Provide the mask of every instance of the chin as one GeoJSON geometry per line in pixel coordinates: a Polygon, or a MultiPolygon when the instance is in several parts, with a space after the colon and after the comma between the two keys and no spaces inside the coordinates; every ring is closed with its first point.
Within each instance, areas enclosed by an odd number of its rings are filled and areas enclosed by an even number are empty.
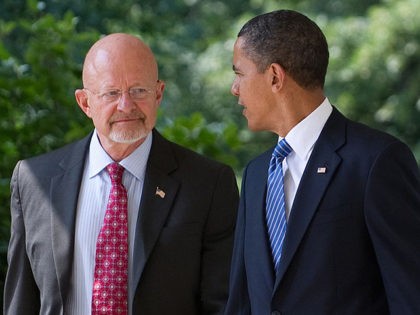
{"type": "Polygon", "coordinates": [[[143,139],[147,136],[150,131],[144,130],[140,130],[142,131],[130,132],[111,132],[109,136],[109,138],[113,141],[117,143],[128,144],[132,144],[139,141],[143,139]]]}
{"type": "Polygon", "coordinates": [[[260,131],[260,129],[258,128],[248,120],[248,129],[252,131],[260,131]]]}

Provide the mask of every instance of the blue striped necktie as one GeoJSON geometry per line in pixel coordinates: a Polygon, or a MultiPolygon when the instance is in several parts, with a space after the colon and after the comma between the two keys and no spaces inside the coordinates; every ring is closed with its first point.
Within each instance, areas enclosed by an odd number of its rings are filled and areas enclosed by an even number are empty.
{"type": "Polygon", "coordinates": [[[277,273],[282,252],[283,241],[286,233],[287,224],[286,220],[285,203],[282,163],[283,159],[293,150],[284,138],[277,145],[273,151],[268,172],[268,186],[266,200],[266,220],[269,238],[273,257],[274,271],[277,273]]]}

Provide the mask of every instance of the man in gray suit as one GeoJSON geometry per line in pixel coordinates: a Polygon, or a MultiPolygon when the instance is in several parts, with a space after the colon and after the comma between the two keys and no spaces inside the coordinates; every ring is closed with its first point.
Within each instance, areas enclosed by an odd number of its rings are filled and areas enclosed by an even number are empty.
{"type": "Polygon", "coordinates": [[[80,108],[93,122],[95,129],[84,139],[47,154],[18,162],[14,171],[11,184],[11,210],[12,222],[8,258],[9,267],[6,278],[4,304],[4,314],[117,314],[111,307],[96,310],[92,298],[92,291],[96,285],[94,278],[96,242],[104,220],[111,181],[107,173],[107,165],[115,162],[124,167],[122,183],[127,193],[127,275],[125,308],[119,314],[221,314],[227,298],[228,275],[232,245],[232,239],[238,199],[237,187],[232,168],[201,156],[166,140],[154,129],[158,107],[162,99],[165,85],[158,77],[157,65],[152,52],[140,39],[127,34],[111,34],[95,43],[86,56],[83,71],[83,88],[76,90],[75,95],[80,108]]]}

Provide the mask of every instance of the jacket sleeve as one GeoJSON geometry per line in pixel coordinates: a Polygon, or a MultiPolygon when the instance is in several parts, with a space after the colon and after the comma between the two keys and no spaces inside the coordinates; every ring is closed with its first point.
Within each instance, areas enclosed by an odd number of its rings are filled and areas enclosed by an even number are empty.
{"type": "Polygon", "coordinates": [[[39,291],[33,276],[30,263],[26,251],[26,239],[25,226],[23,216],[21,198],[20,200],[19,174],[21,163],[19,161],[14,170],[11,181],[11,236],[8,249],[7,262],[8,260],[8,268],[5,281],[3,312],[6,315],[14,315],[23,314],[27,315],[34,314],[39,314],[40,302],[40,298],[39,291]]]}
{"type": "Polygon", "coordinates": [[[420,198],[420,178],[419,169],[412,154],[406,145],[400,142],[394,142],[385,149],[377,158],[371,170],[367,185],[365,197],[365,212],[367,224],[379,265],[391,314],[420,314],[420,198]]]}
{"type": "Polygon", "coordinates": [[[201,283],[201,314],[222,314],[224,308],[227,300],[228,290],[228,282],[232,251],[233,239],[238,203],[239,195],[235,177],[231,168],[223,166],[220,170],[214,191],[210,211],[208,216],[204,234],[202,258],[201,283]]]}
{"type": "Polygon", "coordinates": [[[250,307],[250,303],[249,299],[244,258],[244,238],[246,222],[245,209],[246,209],[245,200],[245,184],[247,171],[245,170],[243,177],[240,203],[239,207],[235,234],[233,254],[231,267],[229,287],[229,296],[224,315],[247,315],[251,314],[250,307]]]}

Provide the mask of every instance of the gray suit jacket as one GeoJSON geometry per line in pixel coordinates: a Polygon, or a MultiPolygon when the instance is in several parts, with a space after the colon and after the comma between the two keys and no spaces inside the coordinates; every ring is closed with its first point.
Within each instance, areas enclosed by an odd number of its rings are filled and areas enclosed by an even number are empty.
{"type": "MultiPolygon", "coordinates": [[[[134,261],[134,277],[129,292],[133,299],[133,314],[215,314],[222,312],[227,296],[227,287],[232,241],[238,198],[237,184],[231,168],[210,160],[166,140],[154,129],[153,142],[147,166],[135,238],[134,261]],[[158,186],[165,191],[165,198],[161,198],[154,193],[158,186]]],[[[4,297],[4,314],[64,314],[70,283],[73,258],[75,221],[78,196],[86,156],[91,135],[80,141],[44,155],[18,162],[13,174],[11,185],[12,195],[11,202],[12,230],[8,254],[9,267],[6,278],[4,297]]]]}

